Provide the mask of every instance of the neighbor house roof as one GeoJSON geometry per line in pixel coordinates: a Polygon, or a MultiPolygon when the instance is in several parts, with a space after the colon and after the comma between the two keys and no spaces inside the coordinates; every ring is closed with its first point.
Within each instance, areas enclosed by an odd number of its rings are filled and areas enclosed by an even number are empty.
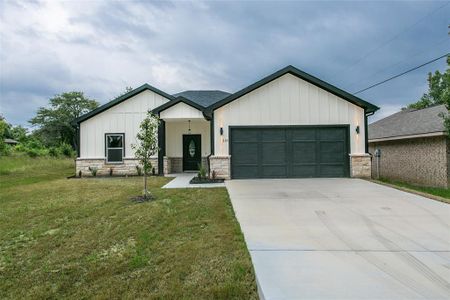
{"type": "Polygon", "coordinates": [[[211,115],[214,110],[221,107],[270,82],[286,74],[291,74],[325,90],[354,104],[365,109],[367,113],[373,113],[380,108],[366,101],[317,78],[294,67],[290,65],[270,75],[223,99],[211,105],[207,109],[206,114],[211,115]]]}
{"type": "Polygon", "coordinates": [[[18,144],[19,142],[13,139],[7,138],[5,138],[4,141],[6,144],[18,144]]]}
{"type": "Polygon", "coordinates": [[[385,140],[405,138],[427,135],[442,135],[445,131],[443,119],[440,115],[449,113],[444,104],[434,106],[422,109],[406,109],[375,122],[369,125],[368,131],[369,141],[385,140]]]}
{"type": "Polygon", "coordinates": [[[225,98],[231,94],[229,93],[224,91],[218,90],[187,90],[189,91],[185,91],[172,95],[175,97],[181,96],[204,107],[207,107],[225,98]]]}

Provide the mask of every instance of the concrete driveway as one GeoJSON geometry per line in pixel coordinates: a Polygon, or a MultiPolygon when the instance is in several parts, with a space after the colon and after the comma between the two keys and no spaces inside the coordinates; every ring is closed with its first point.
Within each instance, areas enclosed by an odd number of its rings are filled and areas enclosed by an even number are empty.
{"type": "Polygon", "coordinates": [[[244,234],[255,269],[260,292],[265,299],[450,299],[450,205],[366,181],[355,179],[285,179],[281,180],[231,180],[226,183],[236,215],[244,234]]]}

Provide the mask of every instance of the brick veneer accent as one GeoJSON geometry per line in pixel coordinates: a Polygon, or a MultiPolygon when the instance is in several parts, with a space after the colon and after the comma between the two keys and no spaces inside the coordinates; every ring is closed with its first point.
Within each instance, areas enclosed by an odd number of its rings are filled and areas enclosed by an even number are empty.
{"type": "Polygon", "coordinates": [[[230,156],[210,156],[210,166],[211,172],[215,170],[216,178],[225,179],[230,179],[230,156]]]}
{"type": "MultiPolygon", "coordinates": [[[[447,137],[443,136],[432,137],[373,142],[369,143],[369,152],[373,153],[378,147],[381,151],[380,164],[380,177],[424,186],[449,187],[449,145],[447,137]]],[[[372,175],[376,179],[376,157],[374,157],[372,163],[372,175]]]]}
{"type": "MultiPolygon", "coordinates": [[[[183,171],[183,158],[181,157],[164,157],[163,162],[163,169],[165,176],[166,174],[177,173],[182,173],[183,171]]],[[[202,163],[207,169],[207,157],[202,157],[202,163]]]]}
{"type": "Polygon", "coordinates": [[[350,157],[350,170],[351,174],[350,175],[351,177],[360,178],[370,178],[371,176],[371,155],[369,154],[351,154],[350,157]]]}
{"type": "MultiPolygon", "coordinates": [[[[78,176],[80,171],[82,172],[82,176],[92,176],[92,174],[88,167],[93,167],[97,168],[97,176],[109,176],[111,167],[113,170],[113,175],[137,175],[137,171],[136,166],[140,164],[138,160],[130,158],[124,158],[123,163],[117,164],[113,164],[107,163],[105,159],[92,159],[76,158],[76,176],[78,176]]],[[[153,167],[156,173],[158,172],[158,165],[157,158],[153,158],[151,161],[153,167]]]]}

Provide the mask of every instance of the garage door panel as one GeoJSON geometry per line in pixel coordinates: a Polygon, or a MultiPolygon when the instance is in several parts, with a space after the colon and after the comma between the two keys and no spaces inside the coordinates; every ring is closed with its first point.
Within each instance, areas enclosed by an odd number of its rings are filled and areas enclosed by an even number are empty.
{"type": "Polygon", "coordinates": [[[267,166],[263,165],[262,168],[262,177],[267,178],[283,178],[287,177],[286,165],[282,164],[284,165],[269,165],[267,166]]]}
{"type": "Polygon", "coordinates": [[[286,144],[284,143],[269,143],[265,142],[263,143],[262,144],[262,163],[265,164],[285,164],[286,160],[286,144]]]}
{"type": "Polygon", "coordinates": [[[251,166],[239,165],[241,166],[236,166],[234,167],[232,172],[233,178],[239,179],[240,178],[259,178],[259,171],[258,166],[251,166]]]}
{"type": "Polygon", "coordinates": [[[259,132],[257,129],[243,129],[241,130],[237,130],[233,131],[232,136],[233,141],[240,142],[258,142],[259,132]]]}
{"type": "Polygon", "coordinates": [[[263,142],[274,141],[280,141],[284,142],[286,139],[285,132],[287,132],[283,129],[262,129],[261,132],[261,137],[263,142]]]}
{"type": "Polygon", "coordinates": [[[257,164],[257,156],[256,154],[258,150],[258,144],[256,143],[252,143],[236,142],[233,146],[233,154],[234,158],[233,159],[234,163],[239,164],[257,164]]]}
{"type": "Polygon", "coordinates": [[[329,164],[324,164],[320,165],[320,177],[344,177],[345,175],[345,169],[343,164],[335,164],[337,165],[329,164]]]}
{"type": "Polygon", "coordinates": [[[292,142],[292,162],[293,164],[298,163],[315,163],[316,161],[316,150],[317,144],[314,140],[313,142],[292,142]]]}
{"type": "Polygon", "coordinates": [[[291,168],[292,172],[290,177],[299,178],[304,178],[317,177],[316,172],[316,164],[312,164],[314,165],[293,165],[291,168]]]}
{"type": "Polygon", "coordinates": [[[321,142],[320,145],[320,162],[323,163],[342,163],[343,159],[345,145],[344,142],[321,142]]]}
{"type": "Polygon", "coordinates": [[[233,178],[280,178],[293,177],[297,178],[310,177],[344,177],[349,175],[348,140],[348,127],[336,125],[336,127],[328,126],[316,126],[261,128],[254,127],[246,128],[231,128],[230,142],[231,150],[231,170],[233,178]]]}
{"type": "Polygon", "coordinates": [[[316,140],[316,128],[294,128],[290,130],[292,138],[293,141],[312,140],[316,140]]]}
{"type": "Polygon", "coordinates": [[[337,140],[344,141],[346,138],[346,134],[344,129],[342,128],[321,128],[319,131],[319,138],[321,141],[328,140],[334,141],[337,140]]]}

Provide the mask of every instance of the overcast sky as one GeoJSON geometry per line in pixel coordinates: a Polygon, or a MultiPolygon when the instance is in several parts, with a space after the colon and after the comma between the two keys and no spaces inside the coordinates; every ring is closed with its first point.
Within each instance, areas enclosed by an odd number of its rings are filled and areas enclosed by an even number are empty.
{"type": "MultiPolygon", "coordinates": [[[[124,91],[127,86],[136,87],[148,83],[169,93],[192,89],[218,89],[234,92],[289,64],[350,92],[356,91],[446,53],[450,48],[449,28],[450,6],[447,2],[288,2],[249,1],[243,2],[138,2],[68,1],[64,2],[18,1],[2,0],[0,4],[0,75],[1,85],[0,112],[10,123],[25,125],[40,106],[44,106],[53,95],[72,90],[82,91],[89,97],[105,103],[124,91]]],[[[445,58],[419,70],[358,95],[362,98],[381,107],[375,118],[383,117],[418,99],[427,90],[426,73],[436,70],[445,71],[445,58]]]]}

